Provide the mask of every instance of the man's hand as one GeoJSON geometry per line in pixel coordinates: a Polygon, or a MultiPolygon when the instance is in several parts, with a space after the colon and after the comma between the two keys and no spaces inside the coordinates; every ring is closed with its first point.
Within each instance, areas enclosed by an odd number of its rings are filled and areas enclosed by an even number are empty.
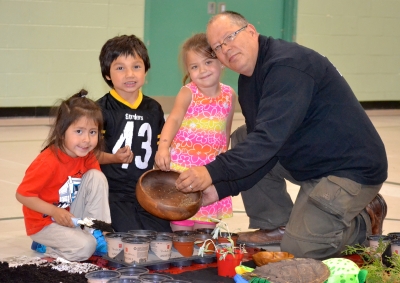
{"type": "Polygon", "coordinates": [[[206,206],[211,204],[219,200],[219,198],[218,194],[214,185],[212,185],[203,191],[202,198],[202,206],[206,206]]]}
{"type": "Polygon", "coordinates": [[[198,167],[193,167],[181,173],[179,177],[176,182],[176,188],[180,191],[186,193],[198,191],[203,191],[212,184],[212,180],[207,169],[203,166],[198,167]]]}

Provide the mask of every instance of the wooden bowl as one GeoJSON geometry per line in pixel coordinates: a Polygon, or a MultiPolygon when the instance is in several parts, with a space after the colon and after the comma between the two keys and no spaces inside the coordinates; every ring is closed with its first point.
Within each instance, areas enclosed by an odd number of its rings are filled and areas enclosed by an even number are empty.
{"type": "Polygon", "coordinates": [[[172,221],[183,220],[190,218],[197,213],[201,206],[201,202],[202,192],[184,193],[177,190],[175,186],[175,183],[180,173],[173,171],[162,171],[157,169],[153,169],[144,173],[140,178],[136,186],[136,196],[141,206],[150,213],[160,218],[172,221]]]}

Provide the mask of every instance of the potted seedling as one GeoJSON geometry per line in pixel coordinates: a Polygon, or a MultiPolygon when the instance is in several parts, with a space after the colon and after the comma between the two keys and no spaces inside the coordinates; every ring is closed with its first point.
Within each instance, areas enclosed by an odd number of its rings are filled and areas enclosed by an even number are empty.
{"type": "Polygon", "coordinates": [[[373,247],[366,247],[361,245],[347,246],[345,251],[342,252],[346,255],[358,255],[361,259],[360,268],[367,270],[368,272],[366,279],[366,283],[396,283],[400,282],[400,256],[396,253],[392,253],[389,257],[387,253],[389,242],[386,242],[380,239],[378,245],[373,247]]]}
{"type": "Polygon", "coordinates": [[[243,258],[243,254],[247,252],[246,251],[243,245],[235,246],[235,242],[232,238],[233,233],[229,231],[229,227],[224,221],[212,218],[210,217],[211,221],[218,223],[212,233],[212,239],[207,239],[203,241],[199,249],[198,255],[202,256],[210,252],[214,252],[214,247],[217,258],[218,275],[232,277],[236,275],[235,267],[240,265],[243,258]],[[227,233],[226,240],[227,238],[228,243],[220,243],[216,244],[215,242],[218,238],[223,232],[227,233]]]}

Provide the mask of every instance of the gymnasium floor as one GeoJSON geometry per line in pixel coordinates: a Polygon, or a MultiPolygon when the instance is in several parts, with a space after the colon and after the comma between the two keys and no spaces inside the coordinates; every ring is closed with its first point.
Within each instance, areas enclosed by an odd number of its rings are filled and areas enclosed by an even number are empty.
{"type": "MultiPolygon", "coordinates": [[[[0,198],[0,260],[8,257],[25,255],[30,256],[40,255],[30,250],[31,238],[26,237],[21,206],[15,199],[15,191],[23,177],[26,169],[39,152],[49,129],[49,118],[16,118],[14,119],[0,119],[0,189],[2,194],[0,198]]],[[[395,232],[400,232],[400,114],[400,110],[375,110],[367,112],[382,138],[386,147],[389,164],[389,176],[381,191],[388,205],[388,214],[383,227],[384,233],[395,232]]],[[[234,217],[227,220],[231,230],[239,228],[243,231],[247,230],[248,222],[240,196],[236,196],[234,200],[234,217]]],[[[242,115],[238,113],[234,116],[233,130],[244,123],[242,115]]],[[[298,187],[288,182],[288,189],[292,197],[296,197],[298,187]]]]}

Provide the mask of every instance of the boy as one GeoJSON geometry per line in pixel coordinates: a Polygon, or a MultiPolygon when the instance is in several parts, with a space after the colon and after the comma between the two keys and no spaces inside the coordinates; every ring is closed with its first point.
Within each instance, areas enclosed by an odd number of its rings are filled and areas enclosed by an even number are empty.
{"type": "Polygon", "coordinates": [[[144,85],[147,72],[150,68],[150,60],[144,43],[134,35],[121,35],[108,40],[103,46],[99,57],[102,75],[107,84],[111,87],[111,91],[99,99],[98,103],[102,109],[104,120],[104,130],[105,150],[99,155],[99,161],[102,170],[106,176],[109,184],[109,197],[112,225],[115,230],[121,232],[140,229],[160,231],[171,231],[169,222],[152,215],[143,209],[137,201],[135,191],[137,181],[143,173],[153,168],[159,138],[164,122],[164,114],[160,104],[150,97],[143,95],[140,89],[144,85]]]}

